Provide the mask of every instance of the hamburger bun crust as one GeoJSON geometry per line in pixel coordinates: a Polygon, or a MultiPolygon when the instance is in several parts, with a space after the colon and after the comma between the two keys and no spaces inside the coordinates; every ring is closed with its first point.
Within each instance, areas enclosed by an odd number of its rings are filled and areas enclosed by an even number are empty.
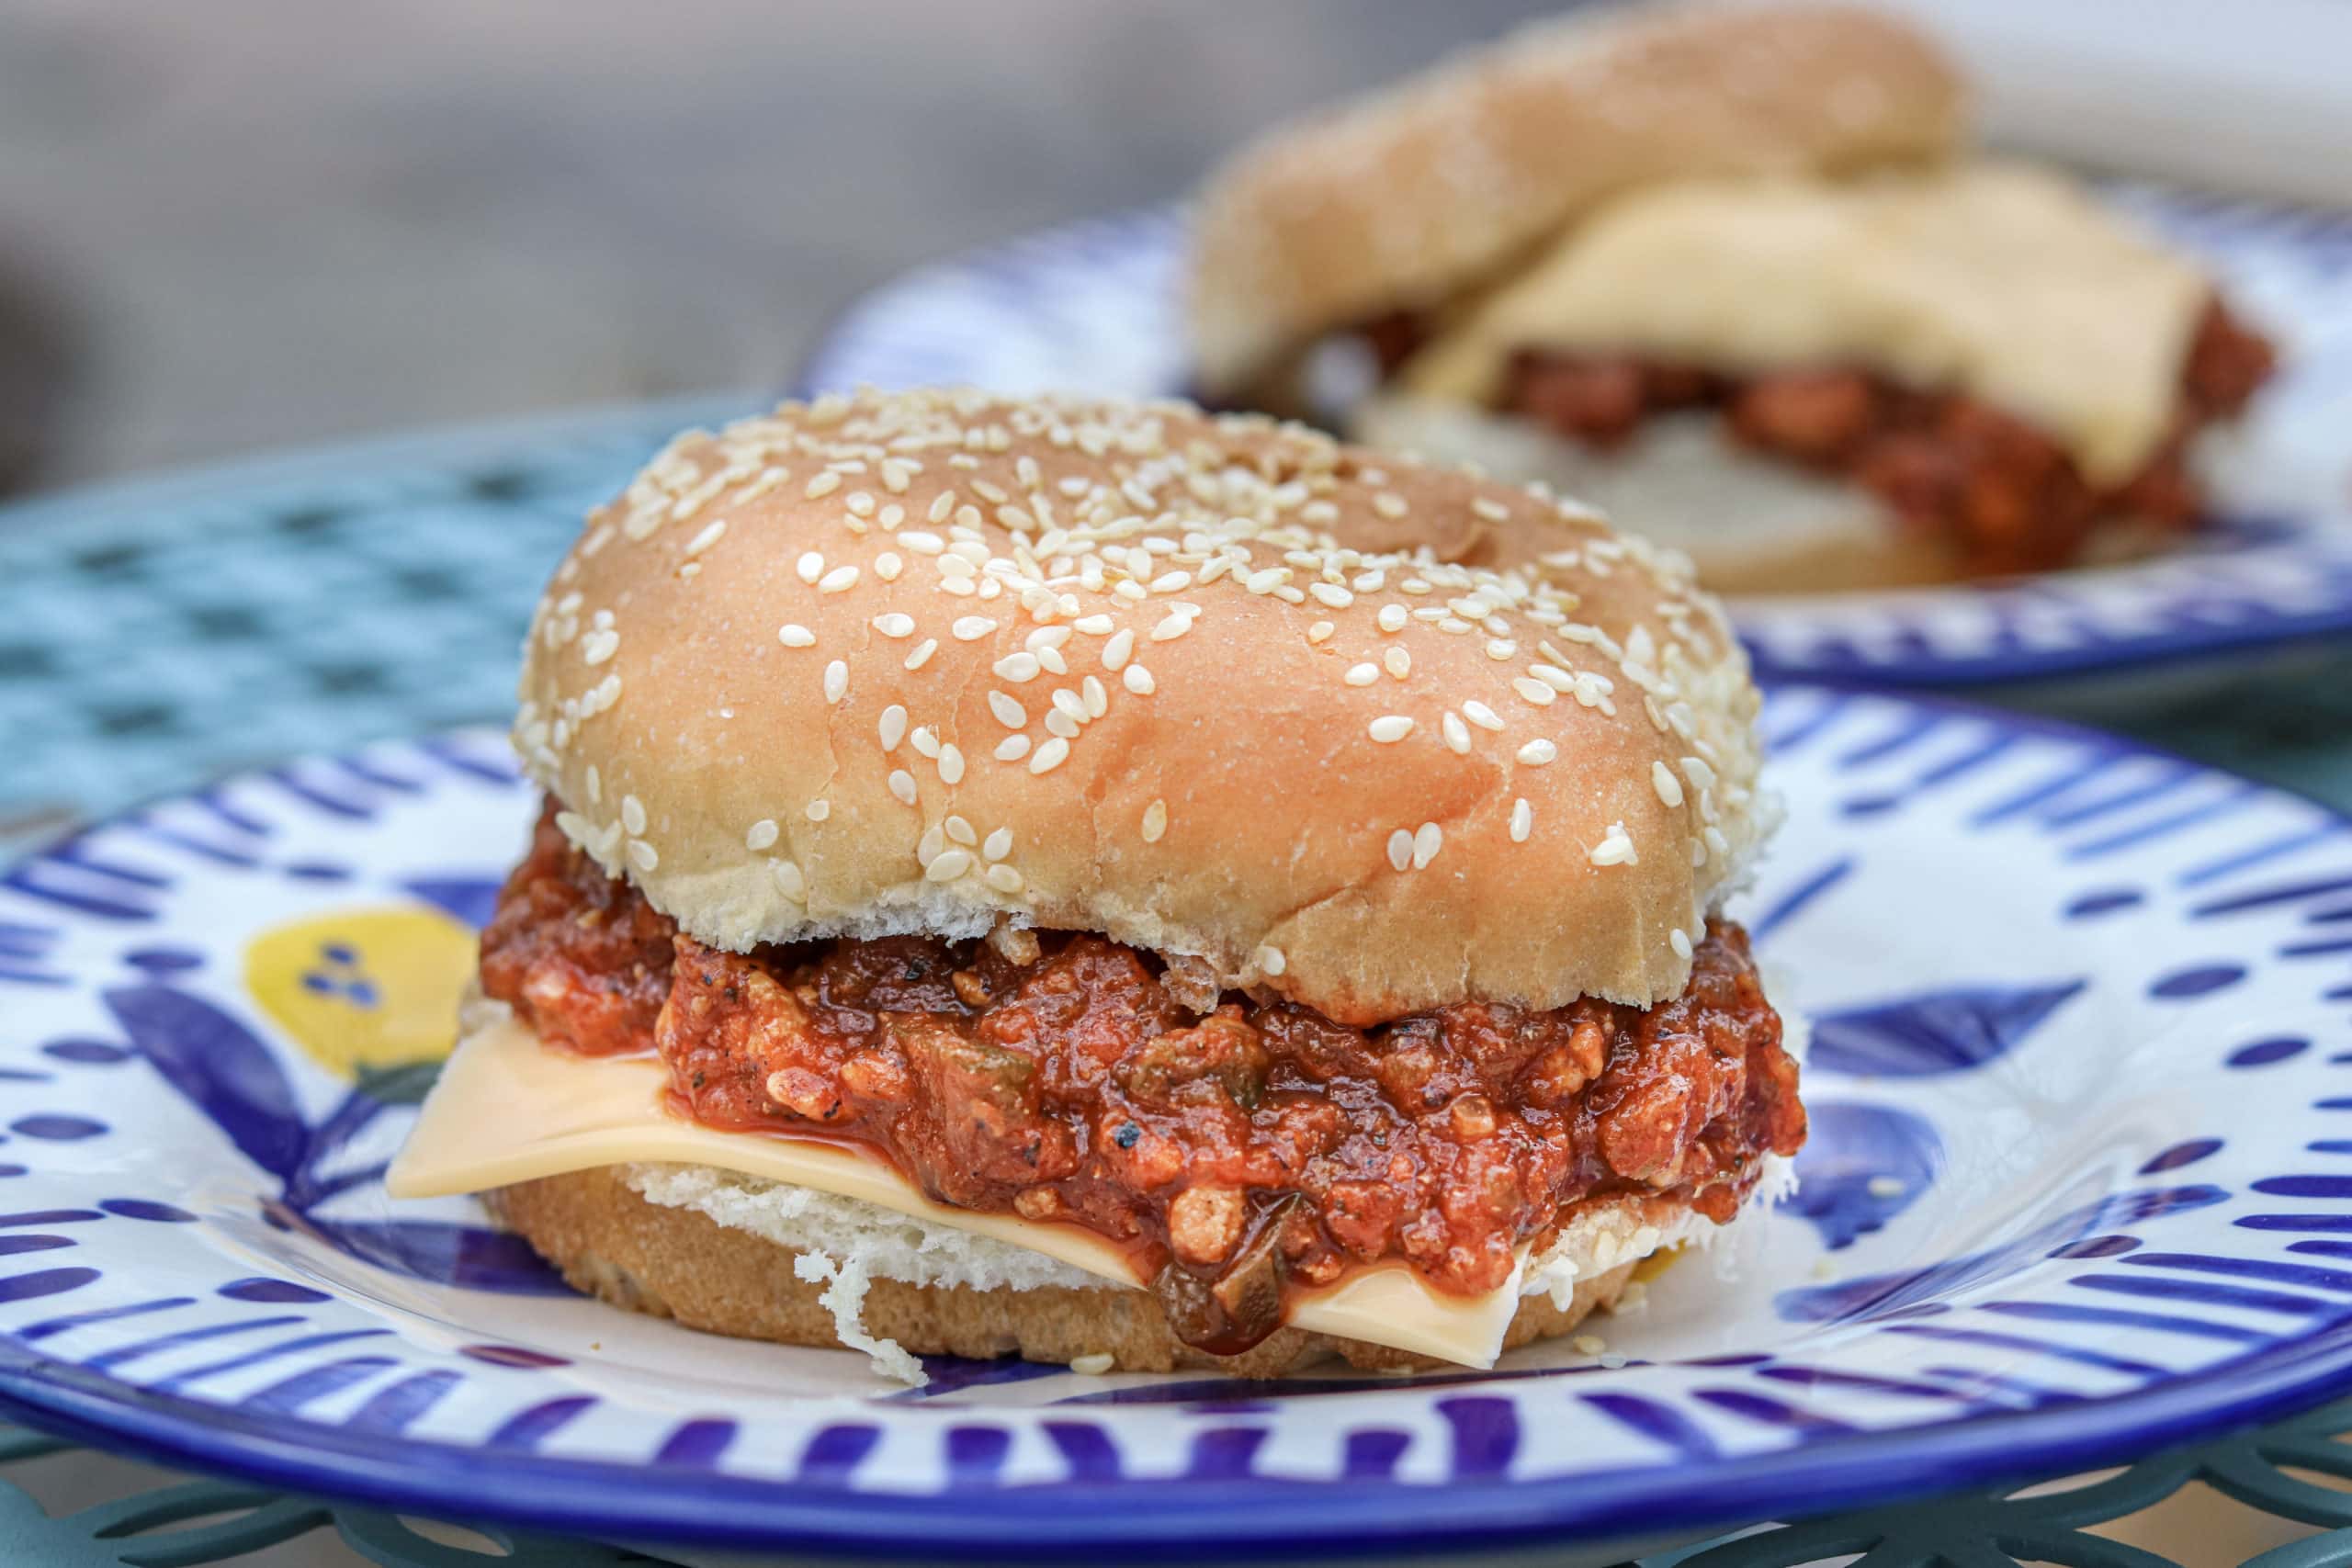
{"type": "Polygon", "coordinates": [[[1003,400],[940,392],[834,399],[680,438],[591,524],[552,582],[530,631],[515,743],[571,839],[703,942],[741,952],[760,942],[911,931],[977,936],[998,921],[1083,931],[1214,965],[1223,985],[1261,987],[1358,1025],[1469,998],[1552,1008],[1586,995],[1644,1007],[1681,992],[1702,919],[1739,881],[1770,813],[1755,794],[1757,698],[1741,649],[1683,563],[1545,496],[1369,452],[1258,418],[1208,418],[1188,405],[1003,400]]]}
{"type": "Polygon", "coordinates": [[[1277,130],[1231,160],[1204,189],[1195,225],[1189,299],[1197,381],[1210,397],[1235,397],[1314,336],[1398,310],[1425,310],[1486,282],[1610,196],[1638,185],[1705,176],[1822,175],[1940,159],[1955,152],[1967,128],[1963,85],[1952,65],[1922,36],[1896,19],[1854,6],[1805,5],[1749,8],[1684,5],[1663,10],[1623,7],[1542,25],[1364,99],[1277,130]]]}
{"type": "MultiPolygon", "coordinates": [[[[690,1210],[655,1205],[630,1187],[624,1168],[604,1167],[502,1188],[485,1198],[494,1216],[525,1237],[574,1288],[620,1308],[662,1316],[706,1332],[822,1348],[844,1346],[839,1317],[823,1300],[828,1284],[803,1275],[798,1253],[690,1210]]],[[[1144,1290],[1047,1286],[1024,1290],[915,1284],[878,1277],[865,1281],[855,1318],[865,1340],[892,1342],[904,1352],[985,1358],[1015,1355],[1028,1360],[1060,1364],[1108,1354],[1113,1371],[1150,1372],[1201,1367],[1244,1378],[1271,1377],[1338,1355],[1359,1369],[1419,1369],[1445,1364],[1391,1348],[1283,1326],[1242,1355],[1221,1358],[1186,1345],[1170,1330],[1156,1295],[1144,1290]]],[[[1505,1349],[1567,1333],[1593,1310],[1615,1304],[1640,1262],[1634,1259],[1577,1280],[1563,1304],[1544,1292],[1522,1297],[1505,1336],[1505,1349]]]]}

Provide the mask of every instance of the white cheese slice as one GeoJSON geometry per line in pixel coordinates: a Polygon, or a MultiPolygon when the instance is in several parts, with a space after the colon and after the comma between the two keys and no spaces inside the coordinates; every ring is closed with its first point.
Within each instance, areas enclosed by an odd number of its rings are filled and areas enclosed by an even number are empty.
{"type": "MultiPolygon", "coordinates": [[[[585,1168],[655,1162],[704,1166],[823,1191],[1032,1249],[1122,1287],[1143,1288],[1122,1252],[1080,1227],[945,1207],[932,1201],[881,1158],[852,1146],[806,1137],[714,1131],[671,1113],[665,1107],[666,1068],[653,1057],[586,1058],[547,1048],[501,1007],[478,1010],[385,1179],[396,1200],[472,1192],[585,1168]]],[[[1334,1286],[1295,1297],[1286,1321],[1302,1329],[1373,1343],[1471,1367],[1491,1367],[1521,1298],[1524,1249],[1519,1268],[1502,1287],[1475,1299],[1435,1292],[1406,1264],[1390,1263],[1357,1270],[1334,1286]]]]}
{"type": "Polygon", "coordinates": [[[2114,483],[2137,470],[2165,437],[2179,401],[2180,368],[2212,286],[2199,268],[2062,175],[2029,165],[1989,162],[1846,182],[1792,179],[1664,183],[1621,198],[1567,231],[1553,248],[1466,310],[1402,370],[1401,389],[1438,400],[1486,404],[1497,390],[1512,352],[1523,346],[1621,353],[1748,374],[1814,366],[1863,365],[1921,389],[1957,388],[2032,422],[2068,449],[2094,483],[2114,483]]]}

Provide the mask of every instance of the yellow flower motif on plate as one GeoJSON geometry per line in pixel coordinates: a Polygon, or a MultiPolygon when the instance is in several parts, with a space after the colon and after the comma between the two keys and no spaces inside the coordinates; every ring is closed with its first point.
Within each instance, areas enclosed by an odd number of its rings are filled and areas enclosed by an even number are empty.
{"type": "Polygon", "coordinates": [[[412,906],[339,910],[273,926],[254,939],[245,950],[245,987],[269,1018],[322,1066],[342,1077],[446,1055],[454,1042],[458,1001],[476,967],[477,937],[469,928],[437,910],[412,906]]]}

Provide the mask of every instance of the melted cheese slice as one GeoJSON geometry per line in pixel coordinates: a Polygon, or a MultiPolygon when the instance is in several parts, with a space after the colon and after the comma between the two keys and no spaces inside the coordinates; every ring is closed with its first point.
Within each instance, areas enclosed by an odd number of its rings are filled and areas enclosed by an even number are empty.
{"type": "Polygon", "coordinates": [[[1523,346],[1631,354],[1741,374],[1816,366],[1861,366],[1918,389],[1961,390],[2025,419],[2066,447],[2093,483],[2116,483],[2139,470],[2165,436],[2178,401],[2180,368],[2211,288],[2197,267],[2158,245],[2065,179],[2030,166],[1984,162],[1929,175],[1890,175],[1846,184],[1790,180],[1672,183],[1640,191],[1600,210],[1463,316],[1402,369],[1400,386],[1412,395],[1485,405],[1498,396],[1510,355],[1523,346]]]}
{"type": "MultiPolygon", "coordinates": [[[[385,1180],[396,1200],[471,1192],[593,1168],[641,1162],[699,1165],[831,1193],[1032,1249],[1125,1288],[1143,1287],[1120,1251],[1080,1227],[944,1207],[932,1201],[881,1158],[846,1146],[771,1134],[718,1132],[674,1115],[665,1109],[666,1069],[654,1058],[587,1058],[548,1049],[502,1009],[483,1009],[445,1067],[385,1180]]],[[[1301,1329],[1362,1340],[1473,1367],[1491,1367],[1520,1300],[1521,1266],[1504,1286],[1479,1298],[1436,1293],[1402,1263],[1363,1269],[1328,1289],[1295,1297],[1286,1321],[1301,1329]]]]}

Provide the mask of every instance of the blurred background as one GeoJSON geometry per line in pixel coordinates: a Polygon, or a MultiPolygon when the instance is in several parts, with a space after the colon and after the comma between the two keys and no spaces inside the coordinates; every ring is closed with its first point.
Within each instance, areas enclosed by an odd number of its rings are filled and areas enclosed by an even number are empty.
{"type": "Polygon", "coordinates": [[[0,490],[28,488],[345,434],[689,390],[778,388],[824,320],[865,285],[925,257],[1080,214],[1178,197],[1238,136],[1300,105],[1374,84],[1554,6],[1538,0],[1451,0],[1446,6],[1302,0],[1247,8],[1165,0],[881,1],[833,6],[706,0],[652,7],[459,0],[231,0],[189,6],[10,0],[0,6],[0,490]]]}
{"type": "MultiPolygon", "coordinates": [[[[0,0],[0,494],[324,438],[691,390],[779,388],[824,321],[859,289],[914,262],[1068,218],[1180,197],[1234,141],[1302,107],[1359,90],[1562,6],[1544,0],[1286,0],[1248,6],[1195,0],[880,0],[832,5],[720,0],[606,7],[536,0],[215,0],[191,6],[98,0],[0,0]]],[[[2307,197],[2352,194],[2342,62],[2352,57],[2352,7],[2329,0],[1911,0],[1980,70],[1994,134],[2098,163],[2307,197]]]]}

